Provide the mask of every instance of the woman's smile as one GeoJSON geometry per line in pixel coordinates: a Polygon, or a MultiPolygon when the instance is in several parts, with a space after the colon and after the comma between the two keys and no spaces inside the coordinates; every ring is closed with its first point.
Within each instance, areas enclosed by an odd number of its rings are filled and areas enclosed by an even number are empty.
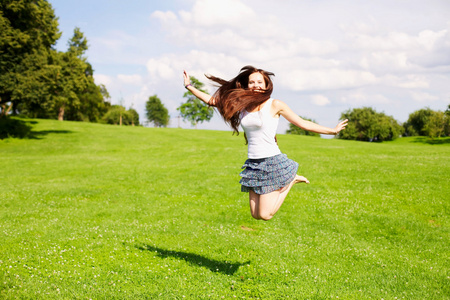
{"type": "Polygon", "coordinates": [[[258,72],[254,72],[256,73],[252,73],[249,77],[248,88],[256,91],[265,90],[266,88],[266,84],[264,78],[262,74],[258,72]]]}

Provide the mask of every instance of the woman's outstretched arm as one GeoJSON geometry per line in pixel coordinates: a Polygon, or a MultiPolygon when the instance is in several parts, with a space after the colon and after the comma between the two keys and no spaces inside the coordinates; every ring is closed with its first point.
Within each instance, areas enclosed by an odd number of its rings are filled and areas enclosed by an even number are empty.
{"type": "Polygon", "coordinates": [[[335,128],[331,128],[319,125],[313,122],[305,120],[300,117],[289,108],[287,104],[279,100],[273,100],[273,111],[277,114],[282,116],[291,123],[298,127],[299,127],[305,130],[315,132],[320,134],[324,134],[335,135],[337,134],[347,126],[348,121],[347,119],[339,123],[335,128]]]}
{"type": "Polygon", "coordinates": [[[187,72],[184,70],[183,74],[184,80],[184,84],[186,88],[187,89],[195,96],[202,101],[209,105],[214,106],[214,98],[210,95],[199,90],[192,85],[191,86],[190,78],[187,72]]]}

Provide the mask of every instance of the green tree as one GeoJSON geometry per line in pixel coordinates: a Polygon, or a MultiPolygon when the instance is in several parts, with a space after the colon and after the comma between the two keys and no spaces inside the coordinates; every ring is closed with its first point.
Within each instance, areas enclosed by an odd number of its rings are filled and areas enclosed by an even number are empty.
{"type": "Polygon", "coordinates": [[[93,70],[83,55],[88,48],[86,39],[79,28],[75,28],[73,37],[69,40],[67,52],[59,52],[54,49],[54,45],[61,35],[58,29],[58,23],[51,5],[46,0],[1,0],[0,6],[0,117],[6,115],[10,111],[31,117],[64,119],[66,114],[67,119],[97,121],[108,110],[108,104],[101,95],[100,87],[96,86],[93,79],[93,70]]]}
{"type": "Polygon", "coordinates": [[[429,108],[424,108],[426,109],[421,109],[414,112],[410,114],[408,120],[403,125],[403,126],[405,130],[405,135],[412,136],[425,136],[427,135],[425,129],[426,124],[429,122],[430,118],[433,114],[433,111],[429,108]]]}
{"type": "Polygon", "coordinates": [[[67,52],[62,52],[52,51],[49,56],[48,64],[44,67],[46,71],[43,75],[35,78],[35,82],[42,86],[34,91],[40,91],[38,95],[25,101],[17,106],[18,110],[23,114],[31,117],[48,118],[57,118],[60,120],[90,121],[95,122],[99,121],[104,113],[108,110],[109,106],[108,100],[103,97],[102,91],[107,88],[95,85],[92,66],[88,63],[84,54],[87,49],[87,41],[82,32],[77,28],[75,28],[73,37],[69,40],[67,52]]]}
{"type": "Polygon", "coordinates": [[[0,103],[1,115],[5,115],[11,108],[14,113],[21,102],[30,101],[37,102],[39,98],[46,97],[45,84],[40,79],[51,76],[55,73],[54,68],[48,67],[49,61],[53,59],[55,51],[53,47],[61,35],[58,29],[58,21],[49,2],[42,0],[1,0],[0,5],[0,103]]]}
{"type": "Polygon", "coordinates": [[[424,132],[426,136],[433,138],[438,138],[444,135],[445,127],[445,116],[444,112],[440,111],[433,111],[431,115],[429,117],[427,122],[424,126],[423,131],[424,132]]]}
{"type": "Polygon", "coordinates": [[[445,112],[439,111],[434,111],[429,108],[420,109],[410,114],[407,122],[404,123],[405,135],[412,136],[427,136],[432,138],[450,135],[450,104],[445,112]]]}
{"type": "MultiPolygon", "coordinates": [[[[188,100],[176,109],[180,111],[181,118],[188,121],[197,128],[197,124],[205,121],[209,121],[213,117],[214,109],[197,98],[189,91],[188,91],[182,96],[188,100]]],[[[203,92],[207,92],[203,90],[204,84],[199,81],[194,77],[190,76],[191,83],[194,87],[203,92]]]]}
{"type": "Polygon", "coordinates": [[[77,26],[74,30],[74,34],[72,38],[69,40],[68,45],[68,50],[67,52],[71,53],[77,57],[85,61],[84,55],[88,48],[87,40],[84,36],[84,35],[78,27],[77,26]]]}
{"type": "Polygon", "coordinates": [[[339,133],[338,138],[343,139],[366,141],[382,141],[393,140],[403,133],[403,129],[393,117],[385,115],[386,114],[377,112],[372,108],[364,107],[346,111],[341,114],[341,119],[348,119],[349,121],[346,129],[339,133]]]}
{"type": "Polygon", "coordinates": [[[111,106],[109,93],[104,85],[95,85],[92,66],[86,62],[86,67],[85,74],[87,82],[86,88],[79,90],[76,94],[77,100],[75,103],[79,105],[67,105],[65,111],[64,117],[66,120],[96,122],[99,122],[104,114],[108,111],[111,106]]]}
{"type": "MultiPolygon", "coordinates": [[[[287,134],[304,135],[319,137],[320,137],[320,134],[302,129],[296,126],[291,123],[289,123],[289,128],[286,132],[287,134]]],[[[301,117],[302,119],[316,123],[315,121],[308,118],[302,117],[301,117]]]]}
{"type": "Polygon", "coordinates": [[[157,96],[158,95],[154,95],[149,97],[149,99],[146,103],[146,110],[147,118],[149,122],[153,122],[155,128],[156,127],[165,127],[168,125],[169,121],[169,116],[168,111],[157,96]]]}
{"type": "Polygon", "coordinates": [[[124,106],[120,105],[112,105],[106,114],[103,116],[102,121],[107,124],[120,125],[139,125],[139,116],[135,109],[130,108],[128,111],[124,106]]]}
{"type": "Polygon", "coordinates": [[[102,85],[96,86],[92,78],[92,82],[91,79],[87,88],[81,93],[77,95],[80,102],[80,104],[77,108],[73,107],[69,107],[65,112],[65,119],[68,120],[78,121],[93,122],[100,122],[104,114],[108,111],[111,106],[108,100],[110,96],[106,96],[101,92],[107,89],[102,85]]]}
{"type": "Polygon", "coordinates": [[[55,104],[54,104],[58,111],[58,120],[64,120],[65,109],[79,110],[81,106],[79,95],[85,92],[90,84],[94,84],[92,78],[90,78],[92,69],[83,55],[87,49],[87,41],[82,32],[77,28],[75,28],[73,37],[68,42],[68,52],[59,52],[60,59],[58,62],[61,67],[61,76],[58,77],[56,83],[56,90],[52,91],[57,93],[54,98],[55,104]]]}
{"type": "Polygon", "coordinates": [[[131,125],[134,126],[139,126],[139,115],[135,109],[131,108],[126,112],[130,115],[131,119],[131,125]]]}

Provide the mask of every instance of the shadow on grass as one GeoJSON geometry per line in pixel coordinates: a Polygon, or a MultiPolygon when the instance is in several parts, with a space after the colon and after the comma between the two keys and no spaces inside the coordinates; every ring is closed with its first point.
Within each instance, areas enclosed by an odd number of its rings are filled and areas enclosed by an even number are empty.
{"type": "Polygon", "coordinates": [[[30,136],[27,138],[34,139],[40,139],[44,136],[50,134],[63,134],[72,133],[72,131],[66,130],[43,130],[41,131],[32,131],[30,132],[30,136]]]}
{"type": "Polygon", "coordinates": [[[7,117],[3,117],[1,118],[0,119],[0,139],[4,139],[9,137],[20,138],[26,138],[30,137],[32,126],[28,124],[24,121],[18,119],[7,117]]]}
{"type": "Polygon", "coordinates": [[[61,130],[51,130],[33,131],[31,126],[38,123],[35,121],[27,121],[18,119],[16,118],[4,117],[0,119],[0,139],[3,139],[11,137],[14,138],[19,138],[24,139],[22,138],[35,139],[40,139],[44,136],[52,133],[63,134],[70,133],[73,131],[61,130]]]}
{"type": "Polygon", "coordinates": [[[450,144],[450,137],[434,138],[425,137],[421,136],[422,137],[417,137],[410,142],[414,143],[418,143],[435,145],[448,144],[450,144]]]}
{"type": "Polygon", "coordinates": [[[183,260],[195,266],[204,267],[208,269],[213,272],[217,272],[229,275],[233,275],[239,268],[240,266],[251,263],[249,261],[242,263],[234,263],[225,261],[219,261],[207,258],[203,256],[191,253],[186,252],[174,251],[167,250],[152,246],[148,245],[136,245],[136,249],[145,250],[152,252],[156,252],[158,257],[165,258],[172,257],[178,259],[183,260]]]}

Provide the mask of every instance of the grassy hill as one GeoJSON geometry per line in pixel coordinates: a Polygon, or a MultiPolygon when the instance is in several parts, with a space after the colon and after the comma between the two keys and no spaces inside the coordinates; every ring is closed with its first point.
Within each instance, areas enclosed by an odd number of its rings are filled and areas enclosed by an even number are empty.
{"type": "Polygon", "coordinates": [[[124,127],[76,122],[61,122],[50,120],[27,120],[33,126],[32,139],[0,139],[1,171],[0,180],[0,298],[59,299],[204,299],[286,299],[450,299],[449,233],[450,197],[450,145],[446,139],[431,141],[420,138],[404,138],[391,142],[378,144],[279,134],[278,143],[283,152],[300,164],[300,173],[311,181],[311,185],[296,185],[275,217],[268,222],[253,220],[250,214],[247,194],[241,193],[238,183],[240,168],[247,156],[243,136],[232,136],[231,132],[195,130],[124,127]]]}

